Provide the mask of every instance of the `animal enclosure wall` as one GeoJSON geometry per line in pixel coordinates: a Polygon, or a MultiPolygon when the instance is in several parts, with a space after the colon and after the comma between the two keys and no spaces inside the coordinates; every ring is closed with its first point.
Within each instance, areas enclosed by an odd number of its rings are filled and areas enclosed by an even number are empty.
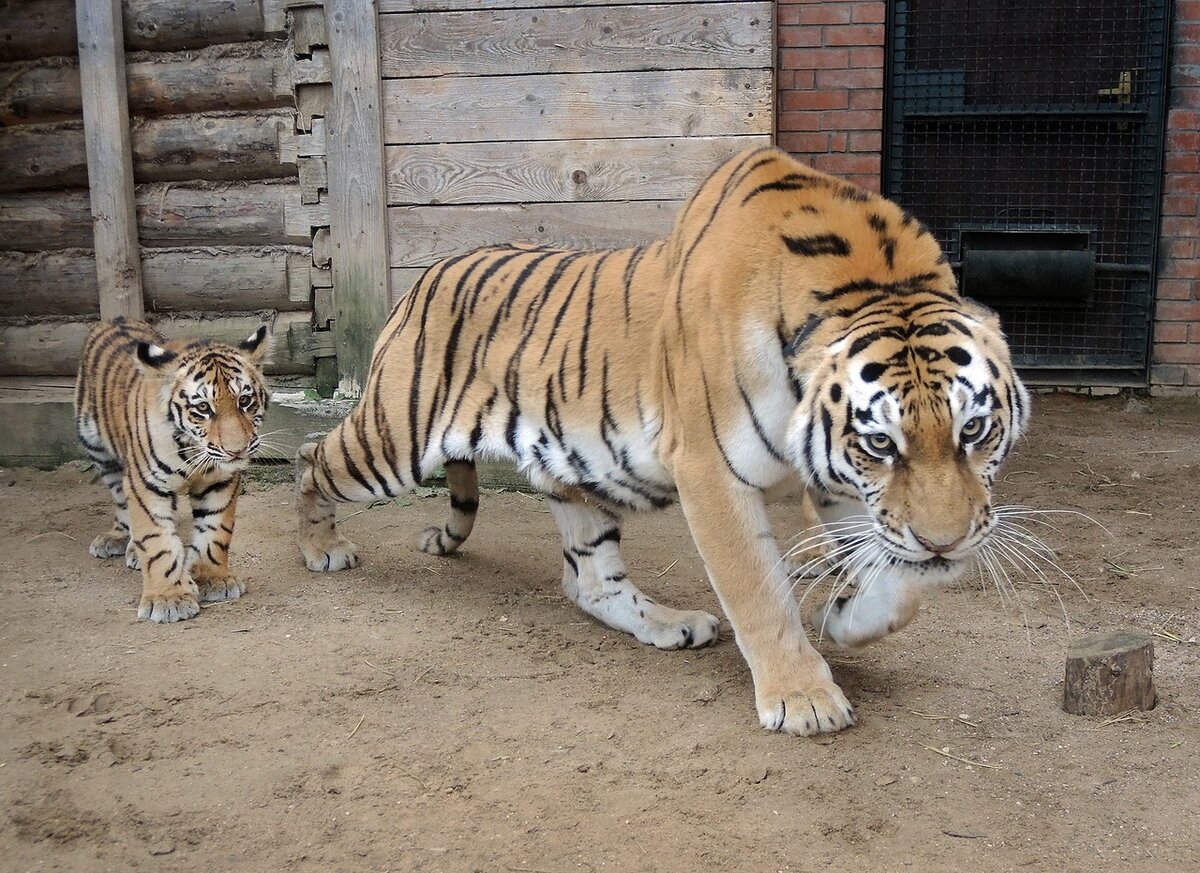
{"type": "MultiPolygon", "coordinates": [[[[312,328],[313,287],[322,283],[312,255],[312,205],[303,202],[297,171],[294,85],[297,67],[287,42],[285,9],[278,0],[124,0],[120,4],[136,216],[144,311],[165,333],[241,337],[263,318],[271,321],[277,350],[269,370],[276,378],[312,384],[319,357],[333,351],[312,328]]],[[[36,385],[53,387],[74,373],[84,332],[101,313],[93,230],[83,106],[89,82],[81,82],[75,4],[72,0],[11,0],[0,3],[0,228],[0,377],[36,377],[36,385]]],[[[8,380],[4,389],[31,388],[8,380]]]]}

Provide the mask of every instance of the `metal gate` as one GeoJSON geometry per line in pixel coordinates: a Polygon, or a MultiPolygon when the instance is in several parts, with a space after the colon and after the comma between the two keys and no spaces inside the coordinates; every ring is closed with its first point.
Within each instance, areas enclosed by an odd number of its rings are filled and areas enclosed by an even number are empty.
{"type": "Polygon", "coordinates": [[[890,5],[884,191],[928,224],[951,258],[965,292],[1000,311],[1017,363],[1036,380],[1145,384],[1148,359],[1163,150],[1168,0],[901,0],[890,5]]]}

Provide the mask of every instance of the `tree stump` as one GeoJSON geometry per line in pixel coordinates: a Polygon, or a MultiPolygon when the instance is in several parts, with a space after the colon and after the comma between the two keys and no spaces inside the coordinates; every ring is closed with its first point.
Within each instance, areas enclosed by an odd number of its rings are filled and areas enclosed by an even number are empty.
{"type": "Polygon", "coordinates": [[[1066,665],[1063,708],[1066,712],[1079,715],[1114,715],[1132,710],[1148,710],[1154,707],[1156,696],[1152,674],[1153,658],[1153,642],[1148,636],[1129,632],[1114,632],[1095,635],[1080,640],[1069,650],[1066,665]]]}

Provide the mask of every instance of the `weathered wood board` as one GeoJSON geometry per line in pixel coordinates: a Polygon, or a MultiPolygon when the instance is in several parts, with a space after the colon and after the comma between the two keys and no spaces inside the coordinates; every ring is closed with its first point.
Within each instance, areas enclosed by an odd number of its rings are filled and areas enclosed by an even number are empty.
{"type": "Polygon", "coordinates": [[[380,16],[380,46],[383,78],[400,78],[451,75],[509,75],[525,73],[584,73],[676,69],[750,68],[770,64],[771,2],[716,2],[661,5],[561,6],[557,8],[496,9],[493,5],[461,12],[392,14],[380,16]]]}
{"type": "Polygon", "coordinates": [[[646,243],[668,232],[679,208],[675,201],[639,201],[620,204],[595,202],[524,205],[520,204],[501,204],[478,206],[395,207],[388,208],[392,267],[428,266],[444,257],[493,243],[518,242],[572,249],[615,248],[646,243]]]}
{"type": "Polygon", "coordinates": [[[494,77],[450,77],[383,81],[384,139],[389,144],[739,135],[772,134],[772,72],[768,69],[747,70],[685,70],[494,77]]]}
{"type": "Polygon", "coordinates": [[[699,176],[743,149],[767,145],[771,139],[765,135],[643,139],[602,139],[522,143],[518,149],[508,142],[394,146],[386,147],[388,205],[412,205],[644,200],[684,200],[694,192],[699,176]]]}

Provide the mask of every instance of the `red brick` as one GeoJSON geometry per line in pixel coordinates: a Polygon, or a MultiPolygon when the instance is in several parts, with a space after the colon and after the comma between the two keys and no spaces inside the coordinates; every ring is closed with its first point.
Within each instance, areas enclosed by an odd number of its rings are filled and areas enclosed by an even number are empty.
{"type": "Polygon", "coordinates": [[[1167,134],[1167,148],[1169,152],[1195,152],[1200,151],[1200,132],[1194,131],[1170,130],[1167,134]]]}
{"type": "Polygon", "coordinates": [[[800,70],[811,69],[839,69],[846,68],[850,61],[850,53],[845,49],[824,48],[794,49],[785,48],[779,51],[781,67],[800,70]]]}
{"type": "Polygon", "coordinates": [[[1186,301],[1164,301],[1160,300],[1157,305],[1156,319],[1163,321],[1176,321],[1193,322],[1200,321],[1200,300],[1186,301]]]}
{"type": "Polygon", "coordinates": [[[1200,198],[1191,194],[1171,194],[1163,197],[1162,206],[1162,214],[1166,216],[1197,216],[1200,203],[1200,198]]]}
{"type": "Polygon", "coordinates": [[[1176,22],[1200,22],[1200,0],[1176,0],[1175,7],[1175,18],[1176,22]]]}
{"type": "Polygon", "coordinates": [[[794,91],[780,95],[780,107],[785,110],[818,110],[841,109],[847,108],[849,100],[849,94],[845,91],[835,91],[816,90],[812,91],[794,91]]]}
{"type": "Polygon", "coordinates": [[[1188,238],[1162,238],[1159,243],[1159,256],[1165,260],[1192,260],[1195,256],[1196,241],[1188,238]]]}
{"type": "Polygon", "coordinates": [[[882,68],[876,69],[852,69],[820,70],[816,72],[816,87],[823,89],[843,88],[852,89],[882,89],[884,76],[882,68]]]}
{"type": "Polygon", "coordinates": [[[1164,182],[1164,192],[1168,194],[1177,194],[1200,193],[1200,174],[1189,174],[1176,173],[1168,174],[1164,182]]]}
{"type": "Polygon", "coordinates": [[[852,20],[856,23],[884,23],[886,16],[886,4],[883,2],[865,2],[854,5],[852,16],[852,20]]]}
{"type": "Polygon", "coordinates": [[[777,117],[777,128],[780,132],[789,131],[820,131],[819,113],[804,111],[780,111],[777,117]]]}
{"type": "Polygon", "coordinates": [[[1200,108],[1200,87],[1173,87],[1170,96],[1170,105],[1174,107],[1185,107],[1189,109],[1193,109],[1200,108]]]}
{"type": "Polygon", "coordinates": [[[1185,109],[1172,108],[1168,114],[1167,127],[1173,131],[1193,131],[1200,130],[1200,111],[1185,109]]]}
{"type": "Polygon", "coordinates": [[[1164,278],[1187,279],[1200,279],[1200,261],[1193,259],[1170,259],[1162,262],[1160,273],[1164,278]]]}
{"type": "Polygon", "coordinates": [[[862,132],[854,132],[850,134],[847,149],[852,152],[872,152],[879,153],[882,148],[882,131],[864,131],[862,132]]]}
{"type": "Polygon", "coordinates": [[[784,4],[778,4],[776,20],[778,26],[794,25],[799,23],[801,7],[796,5],[784,4]]]}
{"type": "Polygon", "coordinates": [[[1186,383],[1187,371],[1185,368],[1178,366],[1151,366],[1151,381],[1153,385],[1176,386],[1181,386],[1186,383]]]}
{"type": "Polygon", "coordinates": [[[879,173],[880,167],[880,159],[878,155],[834,154],[813,156],[813,165],[824,172],[843,176],[857,174],[866,175],[879,173]]]}
{"type": "Polygon", "coordinates": [[[830,134],[830,141],[829,152],[841,152],[846,151],[848,139],[847,134],[843,132],[835,132],[830,134]]]}
{"type": "Polygon", "coordinates": [[[1173,49],[1173,63],[1177,65],[1193,65],[1200,64],[1200,44],[1186,44],[1177,42],[1173,49]]]}
{"type": "Polygon", "coordinates": [[[884,42],[884,27],[880,24],[864,24],[862,25],[832,25],[824,27],[824,44],[828,46],[882,46],[884,42]]]}
{"type": "Polygon", "coordinates": [[[853,109],[882,109],[883,105],[883,93],[881,88],[865,88],[850,91],[849,107],[853,109]]]}
{"type": "Polygon", "coordinates": [[[1167,154],[1165,158],[1164,169],[1167,173],[1200,173],[1200,153],[1184,153],[1180,152],[1167,154]]]}
{"type": "Polygon", "coordinates": [[[840,111],[821,112],[819,129],[826,130],[855,130],[872,131],[879,130],[882,126],[882,112],[873,110],[848,110],[840,111]]]}
{"type": "Polygon", "coordinates": [[[849,67],[857,69],[874,68],[882,68],[884,64],[884,50],[882,45],[878,48],[855,48],[851,50],[849,67]]]}
{"type": "Polygon", "coordinates": [[[1183,237],[1188,236],[1195,237],[1200,236],[1200,218],[1182,217],[1165,217],[1161,224],[1161,231],[1164,236],[1183,237]]]}
{"type": "Polygon", "coordinates": [[[844,177],[848,181],[874,193],[880,193],[881,187],[881,181],[878,172],[870,175],[849,175],[844,177]]]}
{"type": "Polygon", "coordinates": [[[1200,324],[1196,323],[1192,323],[1189,327],[1189,342],[1193,343],[1200,344],[1200,324]]]}
{"type": "Polygon", "coordinates": [[[803,7],[799,9],[798,20],[802,23],[808,25],[825,25],[848,24],[851,20],[852,7],[846,5],[822,4],[803,7]]]}
{"type": "Polygon", "coordinates": [[[1200,43],[1200,22],[1185,21],[1177,19],[1175,24],[1174,31],[1175,41],[1182,44],[1195,44],[1200,43]]]}
{"type": "Polygon", "coordinates": [[[1160,278],[1157,283],[1157,299],[1164,300],[1186,301],[1193,299],[1195,283],[1184,279],[1172,279],[1160,278]]]}
{"type": "Polygon", "coordinates": [[[819,28],[796,26],[779,26],[778,31],[778,44],[780,48],[815,47],[822,45],[822,35],[819,28]]]}
{"type": "Polygon", "coordinates": [[[780,133],[777,144],[786,151],[798,154],[825,153],[829,150],[830,134],[826,133],[780,133]]]}
{"type": "Polygon", "coordinates": [[[1155,344],[1170,343],[1186,343],[1188,339],[1189,325],[1178,322],[1160,322],[1155,325],[1154,334],[1154,340],[1155,344]]]}
{"type": "Polygon", "coordinates": [[[1170,87],[1174,88],[1197,85],[1200,85],[1200,66],[1196,65],[1181,65],[1177,64],[1171,69],[1169,79],[1170,87]]]}
{"type": "Polygon", "coordinates": [[[1154,347],[1153,356],[1156,363],[1177,364],[1200,364],[1200,344],[1156,344],[1154,347]]]}

